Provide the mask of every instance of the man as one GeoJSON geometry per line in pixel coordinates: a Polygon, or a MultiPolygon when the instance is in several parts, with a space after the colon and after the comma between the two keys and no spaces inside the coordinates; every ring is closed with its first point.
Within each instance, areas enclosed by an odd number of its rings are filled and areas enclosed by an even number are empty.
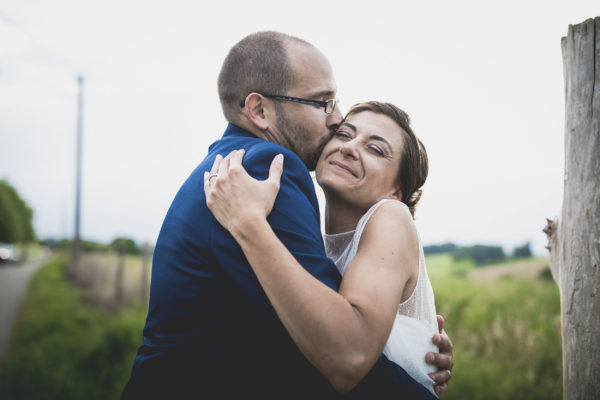
{"type": "MultiPolygon", "coordinates": [[[[323,376],[303,357],[281,324],[238,245],[223,227],[218,224],[206,206],[203,188],[203,174],[210,169],[217,154],[227,154],[233,149],[245,148],[244,166],[254,178],[266,179],[271,161],[276,154],[283,153],[286,162],[277,201],[269,217],[269,222],[278,236],[303,267],[329,287],[338,290],[341,278],[333,262],[326,257],[320,231],[318,203],[308,170],[314,168],[322,147],[342,119],[334,101],[336,89],[330,65],[324,56],[309,43],[277,32],[262,32],[248,36],[233,47],[224,62],[219,78],[219,94],[225,116],[230,123],[221,139],[211,145],[207,156],[182,186],[168,211],[157,242],[154,256],[149,310],[144,333],[143,345],[139,348],[130,378],[121,398],[234,398],[238,397],[277,398],[335,398],[339,396],[323,376]]],[[[431,394],[409,377],[403,369],[381,356],[369,374],[347,397],[352,398],[429,398],[431,394]]],[[[435,364],[443,368],[451,368],[452,358],[450,340],[442,334],[440,345],[443,354],[437,354],[435,364]]],[[[451,371],[439,372],[438,379],[443,391],[451,371]]]]}

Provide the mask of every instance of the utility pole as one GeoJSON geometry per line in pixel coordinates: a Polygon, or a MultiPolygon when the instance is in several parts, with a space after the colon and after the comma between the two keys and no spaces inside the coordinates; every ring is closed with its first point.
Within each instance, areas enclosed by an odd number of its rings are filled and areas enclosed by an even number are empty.
{"type": "Polygon", "coordinates": [[[71,271],[72,273],[79,266],[81,247],[80,226],[81,221],[80,217],[81,209],[81,191],[82,169],[83,116],[83,91],[84,79],[81,75],[77,77],[78,89],[78,103],[77,118],[76,141],[76,179],[75,202],[75,218],[74,237],[72,250],[71,271]]]}

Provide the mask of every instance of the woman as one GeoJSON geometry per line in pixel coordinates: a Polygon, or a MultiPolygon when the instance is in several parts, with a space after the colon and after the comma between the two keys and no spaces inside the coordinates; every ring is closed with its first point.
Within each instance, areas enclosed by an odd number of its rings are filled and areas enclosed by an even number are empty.
{"type": "Polygon", "coordinates": [[[434,372],[422,356],[428,351],[437,351],[430,339],[437,330],[433,293],[426,272],[422,248],[413,221],[413,213],[428,172],[428,163],[425,149],[410,128],[408,115],[389,103],[369,102],[355,105],[324,148],[316,168],[316,178],[326,197],[325,223],[327,252],[344,276],[338,294],[311,276],[292,256],[274,234],[266,220],[275,200],[283,159],[278,155],[272,166],[272,173],[267,181],[259,182],[248,176],[241,166],[243,151],[234,152],[225,159],[217,158],[210,173],[205,174],[205,190],[209,207],[219,222],[226,227],[240,245],[282,322],[299,348],[312,364],[340,391],[350,391],[368,372],[382,352],[405,369],[412,377],[434,393],[433,382],[427,373],[434,372]]]}

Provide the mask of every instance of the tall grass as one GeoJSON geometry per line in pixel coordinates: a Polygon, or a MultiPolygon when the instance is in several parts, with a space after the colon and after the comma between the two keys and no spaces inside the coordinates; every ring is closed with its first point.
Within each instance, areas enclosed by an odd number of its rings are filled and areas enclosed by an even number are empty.
{"type": "Polygon", "coordinates": [[[104,314],[82,304],[82,293],[71,285],[64,277],[65,257],[55,257],[34,276],[17,325],[11,349],[2,367],[3,372],[0,381],[0,399],[117,399],[128,377],[136,349],[140,342],[145,313],[140,309],[112,314],[104,314]]]}
{"type": "Polygon", "coordinates": [[[457,273],[453,274],[453,265],[449,258],[445,264],[439,259],[435,259],[428,266],[436,297],[437,312],[445,317],[447,330],[454,344],[454,358],[455,364],[446,399],[562,399],[562,364],[560,318],[560,300],[557,286],[553,281],[542,278],[528,280],[508,278],[486,281],[476,281],[463,278],[465,265],[456,265],[457,273]]]}
{"type": "MultiPolygon", "coordinates": [[[[446,327],[454,345],[454,369],[447,393],[442,399],[562,399],[561,374],[560,304],[557,286],[550,280],[505,278],[483,281],[468,279],[468,273],[474,266],[469,261],[454,262],[448,254],[427,257],[428,268],[436,296],[437,311],[446,318],[446,327]]],[[[3,374],[0,378],[0,399],[116,399],[128,377],[136,349],[140,343],[145,311],[138,309],[108,315],[83,305],[81,292],[73,287],[63,276],[64,258],[55,258],[38,272],[34,278],[17,327],[14,343],[3,367],[3,374]]]]}

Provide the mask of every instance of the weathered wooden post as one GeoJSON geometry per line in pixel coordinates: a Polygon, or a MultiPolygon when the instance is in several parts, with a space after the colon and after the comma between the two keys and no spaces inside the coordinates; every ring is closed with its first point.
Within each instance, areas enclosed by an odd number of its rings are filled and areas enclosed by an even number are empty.
{"type": "Polygon", "coordinates": [[[564,192],[561,216],[555,221],[549,220],[544,232],[548,233],[551,270],[561,292],[563,359],[563,383],[564,399],[594,399],[600,397],[600,16],[574,26],[569,26],[567,37],[562,39],[566,102],[565,115],[565,155],[564,192]]]}
{"type": "Polygon", "coordinates": [[[120,239],[117,244],[117,265],[115,281],[115,302],[118,307],[122,306],[124,302],[124,275],[125,253],[125,245],[124,240],[120,239]]]}
{"type": "Polygon", "coordinates": [[[150,249],[148,244],[144,243],[142,247],[141,283],[140,288],[140,296],[142,307],[146,307],[148,300],[148,296],[149,274],[149,269],[150,249]]]}

